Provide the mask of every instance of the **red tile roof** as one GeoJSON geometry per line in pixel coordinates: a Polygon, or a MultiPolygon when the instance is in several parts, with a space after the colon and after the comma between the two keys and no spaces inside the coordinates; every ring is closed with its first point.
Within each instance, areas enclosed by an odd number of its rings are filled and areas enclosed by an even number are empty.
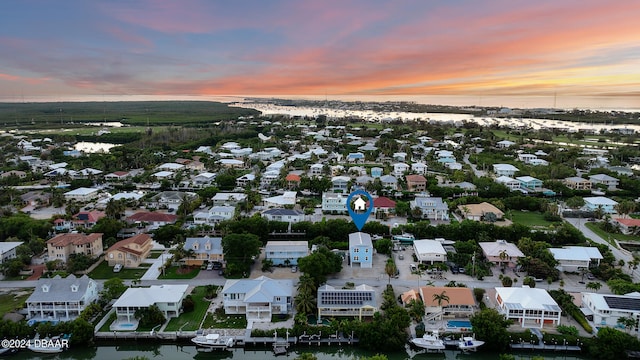
{"type": "Polygon", "coordinates": [[[427,181],[425,177],[421,175],[406,175],[406,181],[409,182],[415,183],[416,182],[425,182],[427,181]]]}
{"type": "Polygon", "coordinates": [[[79,233],[67,233],[63,234],[60,234],[46,241],[47,244],[58,247],[65,247],[69,245],[82,245],[94,242],[97,238],[102,238],[103,234],[101,233],[92,233],[87,235],[79,233]]]}
{"type": "MultiPolygon", "coordinates": [[[[381,196],[379,197],[374,199],[374,207],[377,208],[395,208],[396,204],[396,202],[386,197],[381,196]]],[[[367,203],[367,208],[369,205],[367,201],[367,203]]]]}
{"type": "Polygon", "coordinates": [[[139,212],[133,214],[127,218],[127,221],[132,222],[140,221],[141,222],[160,222],[173,223],[178,219],[177,215],[154,212],[139,212]]]}
{"type": "Polygon", "coordinates": [[[151,236],[147,234],[140,234],[130,238],[119,241],[112,245],[107,251],[108,252],[116,250],[133,253],[133,254],[140,255],[142,254],[142,252],[131,248],[128,246],[135,243],[141,247],[144,247],[146,243],[151,242],[151,236]]]}
{"type": "Polygon", "coordinates": [[[287,181],[294,181],[298,182],[301,181],[301,177],[299,175],[293,174],[288,174],[285,179],[287,181]]]}
{"type": "Polygon", "coordinates": [[[628,227],[639,226],[640,226],[640,219],[626,218],[616,218],[615,220],[619,223],[624,225],[628,227]]]}

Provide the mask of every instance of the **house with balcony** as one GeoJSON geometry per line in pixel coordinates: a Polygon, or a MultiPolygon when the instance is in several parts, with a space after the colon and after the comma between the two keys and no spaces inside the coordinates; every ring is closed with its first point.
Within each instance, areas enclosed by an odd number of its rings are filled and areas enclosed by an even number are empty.
{"type": "Polygon", "coordinates": [[[149,230],[153,230],[165,225],[170,224],[174,224],[177,220],[178,216],[174,214],[169,214],[157,212],[140,211],[135,213],[131,215],[126,218],[126,222],[137,227],[141,229],[145,228],[149,230]]]}
{"type": "Polygon", "coordinates": [[[371,175],[371,177],[376,178],[380,178],[383,174],[383,169],[379,167],[373,167],[370,169],[371,175]]]}
{"type": "Polygon", "coordinates": [[[347,213],[347,199],[348,195],[346,194],[330,192],[323,192],[322,197],[322,213],[333,213],[335,212],[340,213],[347,213]]]}
{"type": "Polygon", "coordinates": [[[153,246],[151,236],[147,234],[139,234],[134,236],[117,242],[106,250],[105,258],[110,266],[115,266],[116,264],[120,264],[126,268],[137,268],[148,256],[153,246]]]}
{"type": "Polygon", "coordinates": [[[99,194],[100,189],[96,188],[89,188],[82,187],[63,193],[64,199],[68,201],[73,200],[79,202],[86,202],[94,199],[98,197],[98,192],[99,194]]]}
{"type": "Polygon", "coordinates": [[[413,209],[417,208],[421,210],[422,214],[422,218],[434,220],[438,220],[449,221],[449,208],[447,204],[439,197],[433,197],[422,195],[417,195],[414,200],[410,201],[410,208],[413,209]]]}
{"type": "MultiPolygon", "coordinates": [[[[582,307],[581,311],[585,314],[586,318],[594,323],[598,328],[603,326],[620,329],[621,325],[617,322],[619,318],[631,318],[636,319],[636,325],[640,316],[640,294],[637,292],[621,295],[603,294],[587,292],[581,292],[582,307]]],[[[638,331],[638,325],[632,327],[632,331],[638,331]]]]}
{"type": "Polygon", "coordinates": [[[222,291],[223,305],[226,314],[241,314],[246,315],[247,321],[270,322],[273,315],[288,314],[292,311],[293,297],[293,291],[294,289],[292,280],[279,279],[277,280],[269,278],[264,275],[254,279],[231,279],[226,281],[222,291]]]}
{"type": "Polygon", "coordinates": [[[349,234],[349,263],[352,268],[356,263],[362,268],[372,268],[373,256],[373,246],[371,237],[369,234],[361,232],[357,232],[349,234]]]}
{"type": "Polygon", "coordinates": [[[514,178],[520,183],[520,188],[527,191],[540,191],[542,190],[543,182],[540,180],[536,178],[529,176],[522,176],[514,178]]]}
{"type": "Polygon", "coordinates": [[[604,185],[608,188],[606,189],[612,190],[616,189],[619,184],[619,179],[616,178],[605,174],[595,174],[597,175],[593,175],[589,176],[589,180],[594,184],[600,184],[604,185]]]}
{"type": "Polygon", "coordinates": [[[405,177],[408,190],[414,192],[422,192],[426,191],[427,181],[427,180],[424,176],[420,175],[406,175],[406,177],[405,177]]]}
{"type": "Polygon", "coordinates": [[[485,221],[486,214],[492,213],[496,216],[497,220],[501,220],[505,214],[491,203],[483,202],[479,204],[472,204],[458,205],[458,210],[462,216],[466,219],[474,221],[485,221]]]}
{"type": "Polygon", "coordinates": [[[411,165],[411,171],[416,174],[423,175],[425,175],[428,169],[428,166],[425,164],[420,162],[416,162],[412,164],[411,165]]]}
{"type": "Polygon", "coordinates": [[[516,245],[505,240],[497,240],[494,242],[480,242],[479,245],[481,248],[484,256],[488,261],[493,263],[498,266],[511,268],[515,268],[519,259],[524,258],[524,255],[516,245]]]}
{"type": "Polygon", "coordinates": [[[215,183],[215,181],[217,174],[215,173],[207,172],[203,172],[193,177],[193,182],[194,186],[199,188],[203,187],[207,187],[210,186],[215,183]]]}
{"type": "Polygon", "coordinates": [[[236,179],[236,187],[240,188],[244,188],[250,184],[254,181],[256,177],[255,174],[249,173],[250,174],[245,174],[237,178],[236,179]]]}
{"type": "Polygon", "coordinates": [[[262,212],[263,217],[270,221],[275,221],[291,223],[297,223],[305,220],[304,212],[294,209],[276,208],[272,208],[262,212]]]}
{"type": "Polygon", "coordinates": [[[437,240],[414,240],[413,243],[414,252],[419,262],[425,264],[433,264],[437,262],[442,263],[447,261],[447,254],[441,242],[437,240]]]}
{"type": "Polygon", "coordinates": [[[227,192],[220,192],[215,194],[212,200],[214,206],[235,206],[238,204],[247,200],[247,195],[243,193],[227,192]]]}
{"type": "Polygon", "coordinates": [[[317,163],[315,164],[310,165],[309,169],[309,173],[310,177],[321,177],[323,174],[324,164],[317,163]]]}
{"type": "Polygon", "coordinates": [[[98,299],[99,292],[97,283],[86,275],[77,278],[75,275],[70,275],[64,278],[57,275],[52,278],[40,278],[37,282],[34,291],[26,301],[27,318],[33,321],[71,321],[77,318],[86,307],[98,299]]]}
{"type": "Polygon", "coordinates": [[[272,261],[273,265],[280,266],[292,266],[298,264],[298,259],[309,255],[309,246],[307,241],[268,241],[265,247],[265,258],[272,261]]]}
{"type": "Polygon", "coordinates": [[[425,317],[433,319],[447,317],[459,317],[468,318],[478,310],[478,306],[473,295],[472,289],[465,287],[444,287],[424,286],[419,288],[419,294],[425,306],[425,317]]]}
{"type": "Polygon", "coordinates": [[[437,160],[437,162],[444,164],[448,163],[452,163],[456,162],[456,159],[454,153],[448,150],[439,150],[435,153],[437,160]]]}
{"type": "Polygon", "coordinates": [[[332,191],[335,192],[349,193],[349,183],[351,180],[351,178],[347,176],[335,176],[331,178],[332,186],[332,191]]]}
{"type": "Polygon", "coordinates": [[[381,184],[383,188],[393,190],[397,190],[398,188],[398,182],[397,178],[391,175],[382,175],[380,178],[381,184]]]}
{"type": "Polygon", "coordinates": [[[368,285],[363,284],[359,285],[352,289],[337,288],[327,284],[319,287],[317,291],[317,299],[318,319],[327,318],[348,317],[361,319],[366,318],[371,318],[378,310],[377,298],[375,289],[368,285]]]}
{"type": "Polygon", "coordinates": [[[591,190],[592,188],[592,183],[590,180],[582,178],[583,177],[568,177],[563,180],[563,183],[568,187],[574,190],[591,190]]]}
{"type": "Polygon", "coordinates": [[[115,302],[112,307],[115,309],[116,319],[111,326],[111,330],[135,330],[138,326],[138,320],[135,315],[136,311],[140,309],[146,309],[153,305],[157,306],[163,314],[167,320],[179,316],[182,310],[182,302],[188,294],[189,285],[164,285],[153,285],[149,287],[129,287],[115,302]],[[126,324],[126,327],[121,327],[121,324],[126,324]]]}
{"type": "Polygon", "coordinates": [[[224,263],[224,257],[222,245],[222,237],[190,237],[185,240],[183,247],[184,251],[193,251],[193,256],[183,258],[183,260],[187,266],[200,266],[208,262],[217,262],[224,263]]]}
{"type": "Polygon", "coordinates": [[[393,174],[398,177],[402,176],[407,172],[409,171],[410,167],[408,164],[401,162],[399,163],[397,163],[393,164],[393,174]]]}
{"type": "Polygon", "coordinates": [[[640,229],[640,219],[628,218],[616,218],[612,221],[619,226],[618,227],[622,233],[628,235],[637,234],[640,229]]]}
{"type": "Polygon", "coordinates": [[[150,198],[147,204],[149,207],[156,208],[164,209],[169,208],[177,209],[184,201],[194,201],[198,196],[197,194],[192,192],[170,191],[163,191],[154,196],[150,198]]]}
{"type": "Polygon", "coordinates": [[[194,214],[194,224],[198,224],[215,225],[225,220],[229,220],[234,217],[236,208],[233,206],[214,206],[206,211],[199,211],[194,214]]]}
{"type": "Polygon", "coordinates": [[[549,250],[558,263],[556,267],[559,271],[570,272],[579,272],[583,270],[587,270],[592,267],[597,267],[603,258],[597,247],[568,246],[563,248],[549,248],[549,250]]]}
{"type": "MultiPolygon", "coordinates": [[[[382,213],[389,214],[395,212],[396,202],[384,196],[381,196],[374,198],[373,209],[372,213],[375,214],[382,213]]],[[[369,203],[367,201],[367,208],[369,207],[369,203]]]]}
{"type": "Polygon", "coordinates": [[[512,191],[514,191],[519,190],[521,185],[520,181],[517,180],[507,176],[500,176],[494,180],[495,182],[503,185],[507,187],[512,191]]]}
{"type": "Polygon", "coordinates": [[[22,244],[24,243],[22,242],[10,242],[2,241],[4,242],[0,242],[0,264],[17,257],[16,248],[22,244]]]}
{"type": "Polygon", "coordinates": [[[71,254],[81,254],[86,255],[92,258],[96,258],[103,253],[103,233],[97,233],[85,234],[77,233],[63,233],[65,234],[60,234],[46,241],[48,257],[50,261],[59,260],[63,263],[67,262],[71,254]]]}
{"type": "Polygon", "coordinates": [[[585,204],[584,206],[586,210],[591,211],[598,211],[600,208],[604,213],[611,214],[616,213],[616,208],[615,208],[618,203],[614,200],[601,196],[594,197],[584,197],[585,204]]]}
{"type": "Polygon", "coordinates": [[[542,328],[546,325],[551,325],[554,327],[560,325],[562,311],[555,300],[554,300],[545,289],[535,288],[531,288],[526,285],[522,287],[495,287],[496,292],[495,299],[499,311],[508,319],[510,319],[524,327],[537,327],[542,328]]]}
{"type": "Polygon", "coordinates": [[[301,176],[297,174],[293,173],[289,173],[285,178],[286,185],[288,189],[296,189],[299,187],[301,180],[301,176]]]}
{"type": "Polygon", "coordinates": [[[493,164],[493,170],[496,176],[501,176],[514,177],[515,173],[519,171],[519,169],[514,166],[510,164],[493,164]]]}
{"type": "Polygon", "coordinates": [[[518,153],[518,159],[522,162],[526,164],[531,164],[532,159],[533,160],[538,159],[538,156],[533,154],[524,153],[520,153],[519,155],[518,153]]]}

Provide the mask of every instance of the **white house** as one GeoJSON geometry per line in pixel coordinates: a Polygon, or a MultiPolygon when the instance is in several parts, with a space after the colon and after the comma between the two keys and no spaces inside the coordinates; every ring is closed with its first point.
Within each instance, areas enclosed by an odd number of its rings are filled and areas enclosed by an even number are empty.
{"type": "Polygon", "coordinates": [[[286,191],[281,195],[277,195],[272,197],[268,197],[263,199],[263,205],[266,207],[281,207],[289,205],[290,206],[295,206],[297,199],[297,191],[286,191]]]}
{"type": "Polygon", "coordinates": [[[511,268],[515,268],[518,260],[519,259],[524,257],[524,255],[516,245],[503,240],[498,240],[494,242],[480,242],[479,245],[481,247],[483,254],[487,260],[496,264],[511,268]]]}
{"type": "Polygon", "coordinates": [[[519,169],[514,166],[510,164],[493,164],[493,169],[496,176],[503,176],[512,177],[516,174],[515,173],[519,171],[519,169]]]}
{"type": "Polygon", "coordinates": [[[349,183],[351,180],[351,178],[347,176],[336,176],[331,179],[332,185],[332,190],[335,192],[339,192],[348,193],[349,191],[349,183]]]}
{"type": "Polygon", "coordinates": [[[221,193],[216,193],[212,199],[213,205],[218,206],[235,206],[240,203],[246,201],[247,195],[243,193],[231,193],[219,192],[221,193]]]}
{"type": "Polygon", "coordinates": [[[422,216],[424,218],[435,220],[449,220],[449,209],[447,204],[439,197],[432,197],[428,196],[418,195],[410,203],[410,208],[412,209],[417,208],[421,210],[422,216]]]}
{"type": "Polygon", "coordinates": [[[518,323],[523,327],[529,327],[536,326],[542,329],[545,324],[560,325],[561,315],[561,309],[545,289],[535,288],[531,288],[527,286],[521,287],[495,287],[496,292],[495,299],[499,310],[506,318],[511,319],[518,323]]]}
{"type": "Polygon", "coordinates": [[[78,278],[72,274],[63,279],[57,275],[52,278],[43,278],[39,279],[34,291],[29,297],[26,302],[26,306],[28,313],[27,317],[32,320],[37,321],[68,321],[76,319],[84,309],[98,298],[98,287],[95,281],[91,279],[86,275],[78,278]]]}
{"type": "Polygon", "coordinates": [[[413,173],[422,175],[426,174],[428,167],[426,164],[420,162],[416,162],[416,163],[411,164],[411,170],[413,173]]]}
{"type": "Polygon", "coordinates": [[[372,317],[378,309],[376,294],[376,290],[370,286],[363,284],[351,289],[337,288],[326,284],[319,287],[317,291],[317,297],[318,319],[325,317],[330,318],[346,316],[351,317],[356,317],[361,320],[364,317],[372,317]]]}
{"type": "Polygon", "coordinates": [[[516,144],[517,143],[507,140],[504,140],[497,142],[496,145],[498,148],[502,148],[503,149],[508,148],[516,144]]]}
{"type": "Polygon", "coordinates": [[[615,201],[606,197],[599,196],[595,197],[584,197],[585,204],[585,208],[590,211],[595,211],[600,208],[605,213],[611,214],[616,213],[615,206],[619,203],[615,201]]]}
{"type": "Polygon", "coordinates": [[[391,175],[382,175],[380,178],[381,183],[383,188],[387,188],[393,190],[397,190],[398,182],[397,178],[391,175]]]}
{"type": "Polygon", "coordinates": [[[16,248],[20,245],[24,243],[22,242],[0,242],[0,264],[4,263],[4,262],[14,258],[16,258],[17,254],[16,253],[16,248]]]}
{"type": "MultiPolygon", "coordinates": [[[[616,295],[582,292],[582,312],[586,314],[587,319],[592,321],[597,326],[620,327],[618,323],[619,318],[631,318],[636,319],[636,325],[640,317],[640,293],[631,293],[624,295],[616,295]]],[[[638,330],[637,325],[633,330],[638,330]]]]}
{"type": "Polygon", "coordinates": [[[127,324],[126,329],[131,330],[137,329],[138,321],[135,316],[136,310],[150,307],[152,305],[156,305],[167,319],[179,316],[182,306],[182,302],[186,296],[189,285],[165,285],[153,285],[149,287],[138,287],[128,288],[116,301],[113,306],[116,311],[117,320],[111,326],[111,330],[118,329],[123,329],[122,324],[127,324]]]}
{"type": "Polygon", "coordinates": [[[506,186],[507,187],[512,191],[518,190],[520,187],[520,182],[517,180],[507,176],[501,176],[497,178],[496,177],[495,182],[506,186]]]}
{"type": "Polygon", "coordinates": [[[361,268],[371,268],[373,260],[373,246],[371,238],[369,234],[361,232],[357,232],[349,234],[349,246],[350,266],[353,266],[355,264],[359,264],[361,268]]]}
{"type": "Polygon", "coordinates": [[[446,252],[441,242],[436,240],[414,240],[413,245],[415,254],[419,262],[424,263],[434,264],[436,262],[446,262],[447,259],[446,252]]]}
{"type": "Polygon", "coordinates": [[[597,247],[568,246],[564,248],[549,248],[549,250],[558,263],[556,267],[559,271],[574,272],[578,272],[582,270],[587,270],[592,266],[598,266],[603,257],[597,247]]]}
{"type": "Polygon", "coordinates": [[[194,224],[203,224],[212,225],[222,222],[220,221],[228,220],[232,219],[235,214],[235,206],[213,206],[208,210],[194,213],[194,224]]]}
{"type": "Polygon", "coordinates": [[[532,160],[538,159],[539,158],[535,155],[533,154],[521,153],[519,154],[518,155],[518,159],[521,161],[526,164],[530,164],[532,160]]]}
{"type": "Polygon", "coordinates": [[[265,258],[271,260],[274,265],[283,265],[287,266],[292,265],[297,265],[298,259],[309,255],[309,246],[307,241],[268,241],[265,247],[265,258]]]}
{"type": "Polygon", "coordinates": [[[405,172],[409,171],[410,167],[410,166],[405,163],[397,163],[393,164],[393,174],[397,176],[403,176],[405,172]]]}
{"type": "Polygon", "coordinates": [[[300,211],[301,210],[278,208],[272,208],[274,209],[269,209],[262,212],[263,217],[270,221],[277,221],[282,222],[295,223],[300,222],[305,220],[304,212],[300,211]]]}
{"type": "Polygon", "coordinates": [[[64,198],[67,200],[74,200],[80,202],[84,202],[89,201],[97,197],[100,190],[97,188],[87,188],[82,187],[75,189],[68,192],[64,193],[64,198]]]}
{"type": "Polygon", "coordinates": [[[324,192],[322,195],[322,212],[334,212],[347,213],[347,195],[345,194],[329,192],[324,192]]]}
{"type": "Polygon", "coordinates": [[[597,175],[593,175],[589,176],[589,180],[594,184],[602,184],[607,186],[607,188],[611,190],[616,189],[619,183],[619,179],[613,177],[605,174],[595,174],[597,175]]]}
{"type": "Polygon", "coordinates": [[[273,314],[289,314],[292,308],[293,284],[291,280],[280,279],[276,280],[263,276],[253,279],[239,279],[227,280],[223,288],[222,293],[224,308],[226,314],[245,314],[248,321],[253,321],[270,322],[273,314]]]}

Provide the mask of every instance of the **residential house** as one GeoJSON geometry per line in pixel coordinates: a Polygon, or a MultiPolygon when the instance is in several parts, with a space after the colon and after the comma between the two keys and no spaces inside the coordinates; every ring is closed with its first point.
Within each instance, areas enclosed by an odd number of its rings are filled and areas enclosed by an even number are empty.
{"type": "Polygon", "coordinates": [[[86,275],[79,277],[72,275],[62,278],[59,274],[52,278],[40,278],[37,283],[33,292],[26,301],[27,318],[34,321],[70,321],[76,319],[86,307],[98,299],[99,293],[97,283],[86,275]]]}
{"type": "Polygon", "coordinates": [[[361,268],[371,268],[373,260],[373,246],[370,234],[360,232],[359,232],[349,234],[349,263],[352,268],[354,264],[359,264],[361,268]]]}
{"type": "Polygon", "coordinates": [[[309,169],[309,175],[312,177],[319,177],[323,175],[323,170],[325,165],[317,163],[315,164],[310,165],[309,169]]]}
{"type": "Polygon", "coordinates": [[[568,187],[575,190],[591,190],[592,186],[592,182],[590,180],[579,177],[569,177],[564,179],[564,184],[568,187]]]}
{"type": "Polygon", "coordinates": [[[295,223],[300,222],[305,220],[305,216],[303,211],[293,209],[277,208],[272,208],[262,212],[263,217],[270,221],[278,221],[282,222],[295,223]]]}
{"type": "Polygon", "coordinates": [[[538,159],[537,155],[524,153],[520,153],[519,155],[518,153],[518,159],[521,161],[526,164],[530,164],[532,160],[538,159]]]}
{"type": "Polygon", "coordinates": [[[244,188],[250,184],[255,180],[256,176],[254,174],[248,173],[250,174],[245,174],[241,176],[236,179],[236,187],[240,188],[244,188]]]}
{"type": "Polygon", "coordinates": [[[485,202],[478,204],[472,204],[458,205],[458,209],[463,217],[466,219],[476,221],[484,221],[487,214],[491,213],[495,214],[498,220],[503,219],[504,213],[492,204],[485,202]]]}
{"type": "Polygon", "coordinates": [[[234,217],[236,208],[233,206],[214,206],[206,211],[201,211],[194,213],[194,224],[199,224],[214,225],[220,223],[221,221],[228,220],[232,219],[234,217]]]}
{"type": "Polygon", "coordinates": [[[53,222],[55,231],[66,231],[73,230],[77,228],[84,228],[88,229],[96,225],[98,221],[106,216],[104,212],[100,211],[82,211],[77,214],[73,215],[71,219],[69,220],[62,218],[55,219],[53,222]]]}
{"type": "Polygon", "coordinates": [[[291,173],[285,177],[286,185],[288,189],[296,189],[299,187],[301,180],[301,176],[297,174],[291,173]]]}
{"type": "Polygon", "coordinates": [[[151,236],[147,234],[140,234],[117,242],[107,249],[105,258],[110,266],[115,266],[116,264],[120,264],[126,268],[137,268],[148,256],[153,246],[151,236]]]}
{"type": "Polygon", "coordinates": [[[347,162],[352,163],[363,163],[365,159],[365,157],[363,153],[358,152],[356,153],[349,153],[346,158],[347,162]]]}
{"type": "Polygon", "coordinates": [[[397,163],[393,164],[393,174],[398,177],[402,176],[407,172],[409,171],[410,167],[408,164],[404,163],[400,162],[402,163],[397,163]]]}
{"type": "MultiPolygon", "coordinates": [[[[389,214],[395,211],[396,202],[384,196],[379,196],[381,197],[374,198],[373,207],[373,213],[376,214],[382,213],[389,214]]],[[[366,206],[369,207],[369,203],[367,202],[366,206]]]]}
{"type": "Polygon", "coordinates": [[[155,179],[159,181],[167,179],[173,179],[175,175],[175,173],[170,171],[160,171],[153,174],[151,175],[156,178],[155,179]]]}
{"type": "Polygon", "coordinates": [[[503,185],[507,187],[512,191],[516,191],[516,190],[520,189],[521,183],[517,180],[507,176],[501,176],[497,178],[496,177],[495,182],[503,185]]]}
{"type": "Polygon", "coordinates": [[[363,189],[370,183],[373,183],[374,179],[375,178],[365,175],[361,175],[363,176],[359,176],[355,179],[355,183],[358,188],[363,189]]]}
{"type": "Polygon", "coordinates": [[[215,173],[207,172],[203,172],[193,177],[193,183],[195,187],[207,187],[212,185],[215,181],[217,174],[215,173]]]}
{"type": "Polygon", "coordinates": [[[235,206],[247,200],[247,195],[243,193],[234,193],[220,192],[216,193],[212,199],[214,206],[235,206]]]}
{"type": "Polygon", "coordinates": [[[496,143],[496,146],[501,149],[505,149],[510,147],[516,144],[517,143],[507,140],[503,140],[496,143]]]}
{"type": "Polygon", "coordinates": [[[438,262],[442,263],[447,261],[447,254],[441,242],[436,240],[414,240],[413,243],[414,252],[417,258],[420,263],[431,264],[438,262]]]}
{"type": "Polygon", "coordinates": [[[416,174],[423,175],[425,175],[427,171],[428,167],[426,164],[420,162],[416,162],[416,163],[411,164],[411,171],[416,174]]]}
{"type": "Polygon", "coordinates": [[[192,171],[201,171],[205,170],[205,165],[204,163],[200,161],[195,160],[187,163],[185,166],[186,169],[192,171]]]}
{"type": "Polygon", "coordinates": [[[529,165],[536,166],[548,166],[549,164],[549,162],[543,159],[537,158],[536,159],[532,159],[529,161],[529,165]]]}
{"type": "Polygon", "coordinates": [[[448,162],[450,163],[445,163],[444,166],[448,169],[454,171],[458,170],[462,170],[463,167],[462,164],[461,164],[457,162],[448,162]]]}
{"type": "Polygon", "coordinates": [[[46,241],[49,261],[60,260],[65,264],[71,254],[81,254],[86,255],[92,258],[96,258],[103,253],[103,244],[102,233],[93,233],[89,234],[75,233],[63,233],[65,234],[60,234],[46,241]]]}
{"type": "Polygon", "coordinates": [[[619,184],[619,179],[616,178],[605,174],[598,174],[594,175],[589,175],[589,180],[594,184],[602,184],[606,186],[609,190],[613,190],[616,189],[619,184]]]}
{"type": "Polygon", "coordinates": [[[309,246],[307,241],[268,241],[265,247],[265,258],[272,261],[273,265],[280,266],[292,266],[298,264],[298,259],[309,255],[309,246]]]}
{"type": "Polygon", "coordinates": [[[196,199],[198,195],[192,192],[170,191],[163,191],[154,196],[150,198],[148,202],[148,206],[154,208],[171,208],[176,209],[180,206],[182,202],[187,201],[192,201],[196,199]]]}
{"type": "Polygon", "coordinates": [[[616,205],[619,203],[615,201],[606,197],[600,196],[595,197],[586,197],[584,198],[586,210],[591,211],[596,211],[600,208],[604,213],[611,214],[616,213],[616,205]]]}
{"type": "Polygon", "coordinates": [[[220,159],[215,162],[226,168],[243,168],[244,166],[244,162],[240,160],[232,159],[220,159]]]}
{"type": "Polygon", "coordinates": [[[616,328],[623,330],[623,326],[618,323],[618,319],[623,318],[629,318],[636,319],[636,324],[631,330],[638,331],[638,319],[640,319],[640,293],[636,292],[623,295],[602,294],[586,292],[582,292],[581,296],[582,304],[582,312],[586,315],[587,319],[593,322],[596,326],[601,327],[605,326],[616,328]]]}
{"type": "Polygon", "coordinates": [[[183,260],[187,266],[191,266],[195,265],[199,266],[207,262],[217,262],[224,263],[224,257],[222,245],[222,238],[218,237],[187,237],[182,248],[186,251],[190,251],[193,250],[193,256],[184,258],[183,260]]]}
{"type": "Polygon", "coordinates": [[[263,188],[268,188],[274,186],[278,186],[278,182],[280,178],[280,171],[274,170],[268,170],[270,171],[265,171],[262,175],[260,181],[260,186],[263,188]]]}
{"type": "Polygon", "coordinates": [[[371,177],[376,178],[380,178],[383,174],[383,169],[379,167],[373,167],[370,169],[371,175],[371,177]]]}
{"type": "Polygon", "coordinates": [[[82,187],[63,193],[64,198],[68,201],[73,200],[79,202],[86,202],[97,198],[100,189],[96,188],[87,188],[82,187]]]}
{"type": "Polygon", "coordinates": [[[545,289],[537,288],[531,288],[527,286],[521,287],[495,287],[496,293],[495,298],[498,309],[507,319],[511,319],[520,324],[522,328],[536,326],[542,329],[545,324],[550,324],[554,326],[560,325],[562,311],[556,302],[548,293],[545,289]]]}
{"type": "Polygon", "coordinates": [[[107,181],[123,181],[129,178],[130,178],[130,173],[126,171],[117,171],[105,175],[104,178],[107,181]]]}
{"type": "Polygon", "coordinates": [[[281,195],[277,195],[272,197],[268,197],[263,199],[263,205],[266,207],[278,207],[291,206],[295,206],[297,201],[297,191],[286,191],[281,195]]]}
{"type": "Polygon", "coordinates": [[[2,264],[7,261],[13,259],[17,257],[16,248],[22,244],[24,243],[22,242],[10,242],[2,241],[4,242],[0,242],[0,264],[2,264]]]}
{"type": "Polygon", "coordinates": [[[332,186],[332,191],[335,192],[349,193],[349,183],[351,180],[351,178],[347,176],[335,176],[331,178],[332,186]]]}
{"type": "Polygon", "coordinates": [[[321,206],[323,213],[332,213],[336,212],[341,213],[347,213],[347,199],[348,195],[339,193],[327,192],[323,192],[322,197],[322,204],[321,206]]]}
{"type": "Polygon", "coordinates": [[[398,183],[397,178],[391,175],[382,175],[380,178],[381,184],[383,188],[393,190],[397,190],[398,188],[398,183]]]}
{"type": "Polygon", "coordinates": [[[559,271],[572,272],[579,272],[588,270],[589,268],[598,266],[603,257],[597,247],[568,246],[564,248],[549,248],[549,250],[558,263],[556,267],[559,271]]]}
{"type": "Polygon", "coordinates": [[[449,221],[449,208],[447,204],[439,197],[433,197],[421,195],[417,195],[410,203],[411,210],[417,208],[421,210],[423,219],[424,218],[435,220],[440,220],[449,221]]]}
{"type": "Polygon", "coordinates": [[[23,171],[13,170],[5,172],[1,174],[0,173],[0,178],[5,179],[10,177],[14,177],[20,179],[25,179],[27,174],[23,171]]]}
{"type": "Polygon", "coordinates": [[[422,192],[426,191],[427,180],[424,176],[420,175],[406,175],[406,177],[405,177],[408,190],[414,192],[422,192]]]}
{"type": "Polygon", "coordinates": [[[248,321],[253,321],[270,322],[273,315],[288,314],[292,311],[293,295],[293,284],[291,280],[280,279],[276,280],[263,276],[253,279],[239,279],[227,280],[222,291],[223,304],[226,315],[239,314],[245,314],[248,321]]]}
{"type": "Polygon", "coordinates": [[[182,308],[182,301],[185,299],[189,285],[185,284],[181,285],[153,285],[149,287],[130,287],[117,299],[113,305],[116,316],[116,321],[111,325],[111,329],[120,329],[120,324],[128,324],[127,330],[135,330],[138,326],[138,320],[135,315],[138,309],[146,309],[153,305],[157,306],[163,314],[167,320],[179,316],[182,308]]]}
{"type": "Polygon", "coordinates": [[[510,164],[493,164],[493,170],[496,175],[497,176],[501,176],[514,177],[515,173],[519,171],[519,169],[514,166],[510,164]]]}
{"type": "Polygon", "coordinates": [[[176,171],[184,169],[185,166],[181,164],[175,163],[165,163],[156,167],[157,170],[164,171],[176,171]]]}
{"type": "Polygon", "coordinates": [[[448,163],[452,163],[456,162],[456,160],[455,156],[452,151],[446,150],[439,150],[434,154],[436,154],[437,162],[444,164],[448,163]]]}
{"type": "Polygon", "coordinates": [[[516,245],[505,240],[498,240],[494,242],[480,242],[479,244],[486,259],[490,262],[503,267],[515,268],[519,259],[524,257],[524,255],[516,245]]]}
{"type": "Polygon", "coordinates": [[[522,176],[520,177],[516,177],[515,179],[520,182],[520,187],[522,190],[529,191],[541,191],[542,189],[543,182],[540,180],[536,178],[529,176],[522,176]]]}
{"type": "Polygon", "coordinates": [[[162,226],[175,223],[178,217],[174,214],[170,214],[155,212],[140,211],[129,216],[125,219],[129,224],[136,224],[140,228],[146,227],[150,229],[156,229],[162,226]]]}
{"type": "Polygon", "coordinates": [[[640,219],[628,218],[616,218],[612,220],[618,225],[621,232],[628,235],[637,234],[640,229],[640,219]]]}
{"type": "Polygon", "coordinates": [[[337,288],[326,284],[318,288],[317,293],[317,297],[318,319],[326,318],[347,317],[357,318],[361,320],[364,318],[371,318],[378,310],[377,298],[375,289],[368,285],[363,284],[351,289],[337,288]]]}
{"type": "Polygon", "coordinates": [[[472,289],[465,287],[446,287],[424,286],[419,288],[419,294],[425,306],[425,313],[428,318],[440,318],[448,316],[468,318],[475,313],[478,307],[473,294],[472,289]]]}

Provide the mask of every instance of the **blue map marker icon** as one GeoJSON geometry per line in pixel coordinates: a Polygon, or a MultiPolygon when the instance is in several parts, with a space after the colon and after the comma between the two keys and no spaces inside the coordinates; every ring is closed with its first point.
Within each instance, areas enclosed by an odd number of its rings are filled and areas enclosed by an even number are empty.
{"type": "Polygon", "coordinates": [[[368,219],[374,207],[374,202],[372,196],[367,192],[363,190],[356,190],[350,194],[347,198],[347,210],[358,230],[361,231],[363,227],[368,219]],[[369,206],[367,208],[367,200],[364,200],[363,197],[367,198],[369,206]]]}

